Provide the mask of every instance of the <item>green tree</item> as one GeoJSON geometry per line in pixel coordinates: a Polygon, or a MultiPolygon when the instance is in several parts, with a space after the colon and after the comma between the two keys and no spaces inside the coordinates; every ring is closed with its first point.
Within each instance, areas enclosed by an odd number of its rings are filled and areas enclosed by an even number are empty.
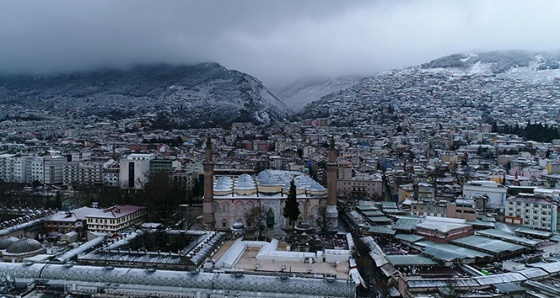
{"type": "Polygon", "coordinates": [[[294,229],[295,223],[298,218],[300,214],[299,206],[299,202],[297,202],[296,186],[295,185],[294,179],[292,179],[290,185],[290,187],[286,203],[283,210],[283,216],[291,222],[292,231],[294,229]]]}

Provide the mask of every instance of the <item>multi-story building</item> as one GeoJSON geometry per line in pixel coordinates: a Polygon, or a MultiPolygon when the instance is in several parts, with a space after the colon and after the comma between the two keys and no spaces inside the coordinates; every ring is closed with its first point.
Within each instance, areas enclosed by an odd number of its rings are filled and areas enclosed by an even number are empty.
{"type": "Polygon", "coordinates": [[[73,231],[77,232],[82,236],[86,225],[86,217],[90,214],[94,214],[100,211],[100,209],[87,207],[83,207],[69,211],[56,213],[50,216],[45,222],[45,226],[49,232],[57,232],[62,234],[73,231]]]}
{"type": "Polygon", "coordinates": [[[104,186],[114,187],[118,187],[120,186],[119,181],[119,168],[118,166],[116,167],[111,167],[103,169],[102,175],[103,183],[104,186]]]}
{"type": "Polygon", "coordinates": [[[512,224],[520,224],[535,229],[551,231],[552,232],[556,232],[558,228],[558,202],[555,201],[545,196],[532,194],[519,194],[519,195],[506,198],[504,222],[512,224]]]}
{"type": "Polygon", "coordinates": [[[411,202],[410,209],[410,214],[416,216],[423,216],[444,217],[447,215],[447,209],[448,201],[441,202],[416,200],[411,202]]]}
{"type": "Polygon", "coordinates": [[[486,195],[489,199],[486,207],[491,208],[503,210],[505,203],[507,188],[504,186],[494,181],[467,181],[463,186],[463,196],[466,198],[478,197],[486,195]]]}
{"type": "MultiPolygon", "coordinates": [[[[0,156],[0,180],[8,182],[8,181],[15,182],[16,182],[16,175],[15,171],[14,166],[16,159],[16,155],[14,154],[3,154],[1,155],[0,156]]],[[[20,177],[21,175],[21,168],[19,172],[20,177]]]]}
{"type": "Polygon", "coordinates": [[[91,232],[107,233],[111,235],[117,233],[119,233],[125,230],[136,226],[143,223],[146,213],[145,207],[128,205],[121,206],[115,206],[105,209],[101,209],[87,215],[86,216],[87,230],[91,232]]]}
{"type": "Polygon", "coordinates": [[[132,154],[120,159],[119,182],[120,188],[123,189],[138,190],[143,189],[144,185],[148,182],[150,171],[150,161],[156,158],[154,154],[132,154]]]}
{"type": "Polygon", "coordinates": [[[182,169],[181,168],[181,164],[179,161],[165,158],[156,158],[150,160],[149,169],[150,176],[152,176],[158,173],[159,172],[163,172],[170,173],[173,171],[182,169]]]}
{"type": "Polygon", "coordinates": [[[92,155],[90,151],[72,151],[67,157],[67,158],[69,162],[73,162],[86,161],[91,159],[92,155]]]}
{"type": "Polygon", "coordinates": [[[338,165],[337,195],[341,197],[366,198],[366,197],[373,198],[382,196],[383,190],[383,184],[382,177],[378,175],[373,175],[366,173],[361,173],[353,169],[351,161],[341,161],[338,165]]]}
{"type": "Polygon", "coordinates": [[[454,203],[449,203],[446,207],[446,217],[451,218],[466,219],[464,220],[473,221],[477,219],[476,204],[473,200],[463,200],[457,199],[454,203]]]}
{"type": "Polygon", "coordinates": [[[416,193],[416,199],[419,201],[427,202],[431,202],[435,201],[435,188],[433,184],[426,182],[419,182],[417,186],[416,193]]]}
{"type": "Polygon", "coordinates": [[[89,162],[71,162],[64,164],[63,169],[63,185],[86,185],[103,184],[103,162],[89,162]]]}
{"type": "Polygon", "coordinates": [[[181,188],[185,190],[185,195],[189,195],[187,194],[193,189],[195,181],[197,180],[198,175],[193,174],[192,172],[182,171],[176,171],[171,174],[171,178],[173,182],[180,186],[181,188]]]}
{"type": "Polygon", "coordinates": [[[42,157],[43,161],[43,180],[39,179],[39,181],[45,184],[61,184],[63,176],[62,174],[63,170],[63,166],[66,161],[63,156],[46,156],[42,157]]]}
{"type": "Polygon", "coordinates": [[[203,167],[202,162],[199,162],[189,161],[185,163],[183,168],[188,172],[192,172],[200,174],[202,174],[204,170],[203,171],[203,167]]]}
{"type": "Polygon", "coordinates": [[[115,159],[111,159],[109,160],[103,164],[102,177],[103,185],[105,186],[114,187],[118,187],[120,186],[119,181],[119,173],[120,171],[119,166],[119,162],[114,160],[115,159]]]}
{"type": "Polygon", "coordinates": [[[10,154],[0,155],[0,179],[7,182],[30,183],[34,181],[38,181],[45,184],[58,184],[62,183],[63,173],[63,165],[66,161],[64,157],[56,155],[40,156],[26,156],[10,154]]]}

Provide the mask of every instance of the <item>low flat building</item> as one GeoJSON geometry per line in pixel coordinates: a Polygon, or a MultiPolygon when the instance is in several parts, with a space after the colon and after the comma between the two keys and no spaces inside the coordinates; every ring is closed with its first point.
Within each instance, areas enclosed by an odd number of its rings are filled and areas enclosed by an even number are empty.
{"type": "Polygon", "coordinates": [[[65,212],[59,212],[54,214],[50,216],[46,219],[45,226],[49,232],[54,233],[54,232],[64,234],[68,232],[73,231],[78,232],[81,236],[85,228],[86,222],[86,217],[91,214],[94,214],[100,211],[102,209],[86,207],[82,207],[80,208],[65,212]]]}
{"type": "Polygon", "coordinates": [[[427,217],[426,220],[416,225],[415,234],[422,236],[427,240],[439,243],[444,243],[473,234],[473,227],[470,225],[465,223],[466,220],[458,219],[431,217],[427,217]]]}

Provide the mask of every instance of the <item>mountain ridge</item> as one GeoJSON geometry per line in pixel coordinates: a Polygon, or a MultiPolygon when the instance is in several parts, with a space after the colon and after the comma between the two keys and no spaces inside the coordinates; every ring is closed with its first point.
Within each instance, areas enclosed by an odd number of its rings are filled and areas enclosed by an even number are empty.
{"type": "Polygon", "coordinates": [[[284,119],[292,113],[291,109],[267,90],[259,80],[250,75],[234,70],[230,70],[215,62],[175,66],[163,64],[140,65],[125,69],[115,69],[107,68],[94,71],[47,75],[28,75],[0,76],[0,104],[19,104],[25,107],[44,106],[48,112],[57,113],[63,111],[71,114],[71,109],[76,109],[75,117],[90,115],[107,116],[115,113],[126,116],[131,116],[143,113],[158,113],[160,117],[175,119],[175,126],[194,127],[203,127],[226,126],[233,122],[248,121],[260,124],[267,124],[284,119]]]}
{"type": "MultiPolygon", "coordinates": [[[[535,99],[535,94],[540,94],[546,98],[556,98],[557,87],[560,80],[560,54],[542,52],[514,51],[503,51],[481,52],[474,54],[461,53],[444,56],[420,65],[386,71],[364,78],[350,88],[338,91],[324,96],[319,100],[308,105],[296,115],[302,119],[328,118],[331,126],[352,126],[358,123],[369,123],[381,126],[386,125],[384,121],[391,117],[398,118],[394,113],[389,117],[387,112],[397,106],[406,106],[402,111],[423,110],[419,106],[436,102],[447,105],[447,99],[454,100],[457,107],[474,105],[481,108],[480,112],[483,119],[490,119],[495,113],[487,103],[505,98],[527,102],[530,106],[535,99]]],[[[422,111],[422,113],[430,113],[433,111],[422,111]]],[[[513,109],[509,113],[516,114],[513,109]]],[[[510,119],[502,119],[505,123],[510,119]]],[[[535,117],[542,115],[531,115],[535,117]]]]}

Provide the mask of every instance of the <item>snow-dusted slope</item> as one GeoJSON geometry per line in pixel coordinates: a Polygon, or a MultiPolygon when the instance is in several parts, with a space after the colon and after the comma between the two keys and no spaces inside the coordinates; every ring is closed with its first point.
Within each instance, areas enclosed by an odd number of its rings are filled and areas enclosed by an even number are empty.
{"type": "Polygon", "coordinates": [[[334,92],[345,89],[350,87],[358,81],[361,78],[357,76],[343,76],[332,79],[310,79],[297,81],[290,85],[276,92],[277,96],[287,105],[296,111],[300,111],[304,106],[321,98],[321,97],[334,92]]]}
{"type": "Polygon", "coordinates": [[[422,64],[421,68],[425,70],[430,70],[438,72],[445,72],[459,74],[475,75],[479,74],[488,75],[495,75],[499,77],[520,79],[532,82],[544,82],[553,80],[560,77],[560,53],[546,53],[510,50],[512,51],[499,51],[465,54],[455,54],[436,59],[428,63],[422,64]]]}
{"type": "Polygon", "coordinates": [[[46,110],[55,114],[69,114],[73,117],[80,117],[92,115],[119,117],[135,116],[145,113],[157,113],[159,117],[173,119],[173,124],[185,127],[203,127],[226,126],[232,122],[241,121],[249,121],[266,124],[286,118],[292,111],[265,88],[260,81],[250,75],[233,70],[229,70],[216,63],[205,63],[197,65],[185,66],[153,65],[137,67],[126,70],[104,70],[92,72],[47,76],[20,76],[0,77],[0,103],[15,103],[30,107],[43,106],[46,110]]]}

